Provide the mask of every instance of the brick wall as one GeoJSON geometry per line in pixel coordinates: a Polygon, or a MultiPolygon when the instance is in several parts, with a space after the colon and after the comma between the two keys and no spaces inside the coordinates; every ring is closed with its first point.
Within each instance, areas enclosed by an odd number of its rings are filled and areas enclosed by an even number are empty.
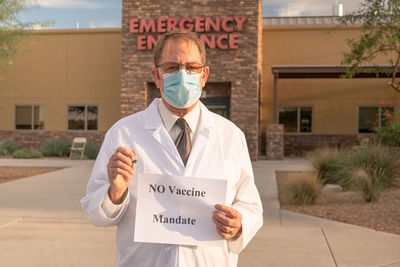
{"type": "Polygon", "coordinates": [[[305,135],[285,134],[284,139],[284,150],[285,156],[303,156],[305,152],[314,150],[314,149],[323,147],[325,146],[343,148],[348,148],[359,144],[362,139],[365,138],[373,139],[373,136],[369,135],[305,135]]]}
{"type": "MultiPolygon", "coordinates": [[[[139,1],[123,0],[122,25],[121,90],[121,116],[126,116],[146,108],[149,95],[148,85],[152,82],[151,71],[153,64],[153,58],[152,51],[138,50],[138,39],[139,34],[130,32],[130,20],[134,18],[141,19],[174,18],[221,17],[246,17],[247,19],[243,25],[243,30],[238,32],[239,38],[238,50],[207,49],[207,63],[210,67],[209,82],[230,84],[230,119],[243,130],[246,136],[250,153],[252,159],[258,159],[259,103],[259,96],[261,64],[261,37],[262,31],[261,0],[228,0],[224,1],[214,0],[175,1],[169,0],[160,1],[156,0],[143,0],[139,1]]],[[[146,33],[147,36],[152,36],[156,39],[159,33],[146,33]]],[[[210,91],[206,95],[213,95],[210,91]]],[[[222,32],[214,34],[225,34],[222,32]]]]}
{"type": "Polygon", "coordinates": [[[269,124],[267,125],[266,136],[266,156],[267,160],[283,160],[284,158],[284,126],[281,124],[269,124]]]}

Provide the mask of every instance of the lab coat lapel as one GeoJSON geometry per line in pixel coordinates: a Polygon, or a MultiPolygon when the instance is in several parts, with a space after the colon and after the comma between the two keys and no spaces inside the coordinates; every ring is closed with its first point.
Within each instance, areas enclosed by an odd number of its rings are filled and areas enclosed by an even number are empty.
{"type": "Polygon", "coordinates": [[[199,102],[201,110],[201,114],[199,127],[195,141],[192,147],[185,171],[185,175],[189,175],[193,173],[195,168],[200,162],[203,156],[206,156],[206,149],[210,149],[209,145],[212,132],[211,131],[214,125],[214,119],[211,115],[209,110],[200,102],[199,102]]]}
{"type": "Polygon", "coordinates": [[[181,161],[179,154],[172,140],[163,123],[160,115],[158,110],[158,106],[160,99],[155,99],[147,109],[146,108],[144,119],[145,117],[145,128],[148,132],[161,146],[173,159],[177,161],[181,161]]]}

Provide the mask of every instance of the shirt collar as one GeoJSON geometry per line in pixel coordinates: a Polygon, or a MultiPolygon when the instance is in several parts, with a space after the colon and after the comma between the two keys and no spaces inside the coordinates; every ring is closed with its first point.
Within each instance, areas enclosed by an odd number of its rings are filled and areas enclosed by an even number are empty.
{"type": "MultiPolygon", "coordinates": [[[[168,110],[168,109],[163,102],[164,101],[160,101],[158,105],[158,109],[165,126],[168,132],[170,132],[176,121],[176,120],[180,117],[168,110]]],[[[187,114],[183,117],[187,122],[190,128],[191,132],[194,132],[198,123],[200,112],[200,108],[198,103],[197,103],[194,109],[187,114]]]]}

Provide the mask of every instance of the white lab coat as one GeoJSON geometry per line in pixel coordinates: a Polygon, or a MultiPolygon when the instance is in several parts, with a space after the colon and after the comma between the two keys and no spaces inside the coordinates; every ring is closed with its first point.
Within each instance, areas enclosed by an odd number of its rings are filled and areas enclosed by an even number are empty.
{"type": "Polygon", "coordinates": [[[117,261],[119,267],[155,267],[159,266],[166,267],[170,266],[229,267],[237,266],[238,255],[248,243],[262,225],[262,207],[258,191],[255,186],[252,168],[244,135],[241,130],[228,120],[211,112],[201,103],[201,111],[199,128],[185,169],[173,141],[165,128],[157,108],[160,99],[155,99],[147,109],[122,119],[112,126],[106,134],[105,139],[94,166],[87,188],[87,194],[81,201],[83,211],[87,213],[92,223],[97,226],[118,226],[117,235],[117,261]],[[165,244],[139,243],[134,242],[134,232],[136,197],[136,178],[138,173],[162,174],[222,179],[228,179],[227,203],[239,211],[242,215],[242,235],[236,241],[226,241],[225,248],[209,247],[184,246],[165,244]],[[119,213],[113,218],[107,217],[101,205],[109,186],[109,182],[106,169],[109,159],[118,147],[126,144],[136,151],[138,158],[136,174],[129,187],[129,192],[119,213]]]}

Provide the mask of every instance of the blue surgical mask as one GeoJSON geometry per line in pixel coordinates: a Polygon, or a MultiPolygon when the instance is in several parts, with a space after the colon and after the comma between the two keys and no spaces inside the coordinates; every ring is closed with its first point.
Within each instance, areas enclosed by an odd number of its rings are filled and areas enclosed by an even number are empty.
{"type": "Polygon", "coordinates": [[[201,95],[201,91],[200,80],[201,73],[194,73],[188,74],[185,69],[180,69],[178,72],[170,74],[171,73],[162,74],[160,73],[164,80],[164,85],[163,98],[172,106],[178,108],[187,108],[191,106],[199,99],[201,95]]]}

